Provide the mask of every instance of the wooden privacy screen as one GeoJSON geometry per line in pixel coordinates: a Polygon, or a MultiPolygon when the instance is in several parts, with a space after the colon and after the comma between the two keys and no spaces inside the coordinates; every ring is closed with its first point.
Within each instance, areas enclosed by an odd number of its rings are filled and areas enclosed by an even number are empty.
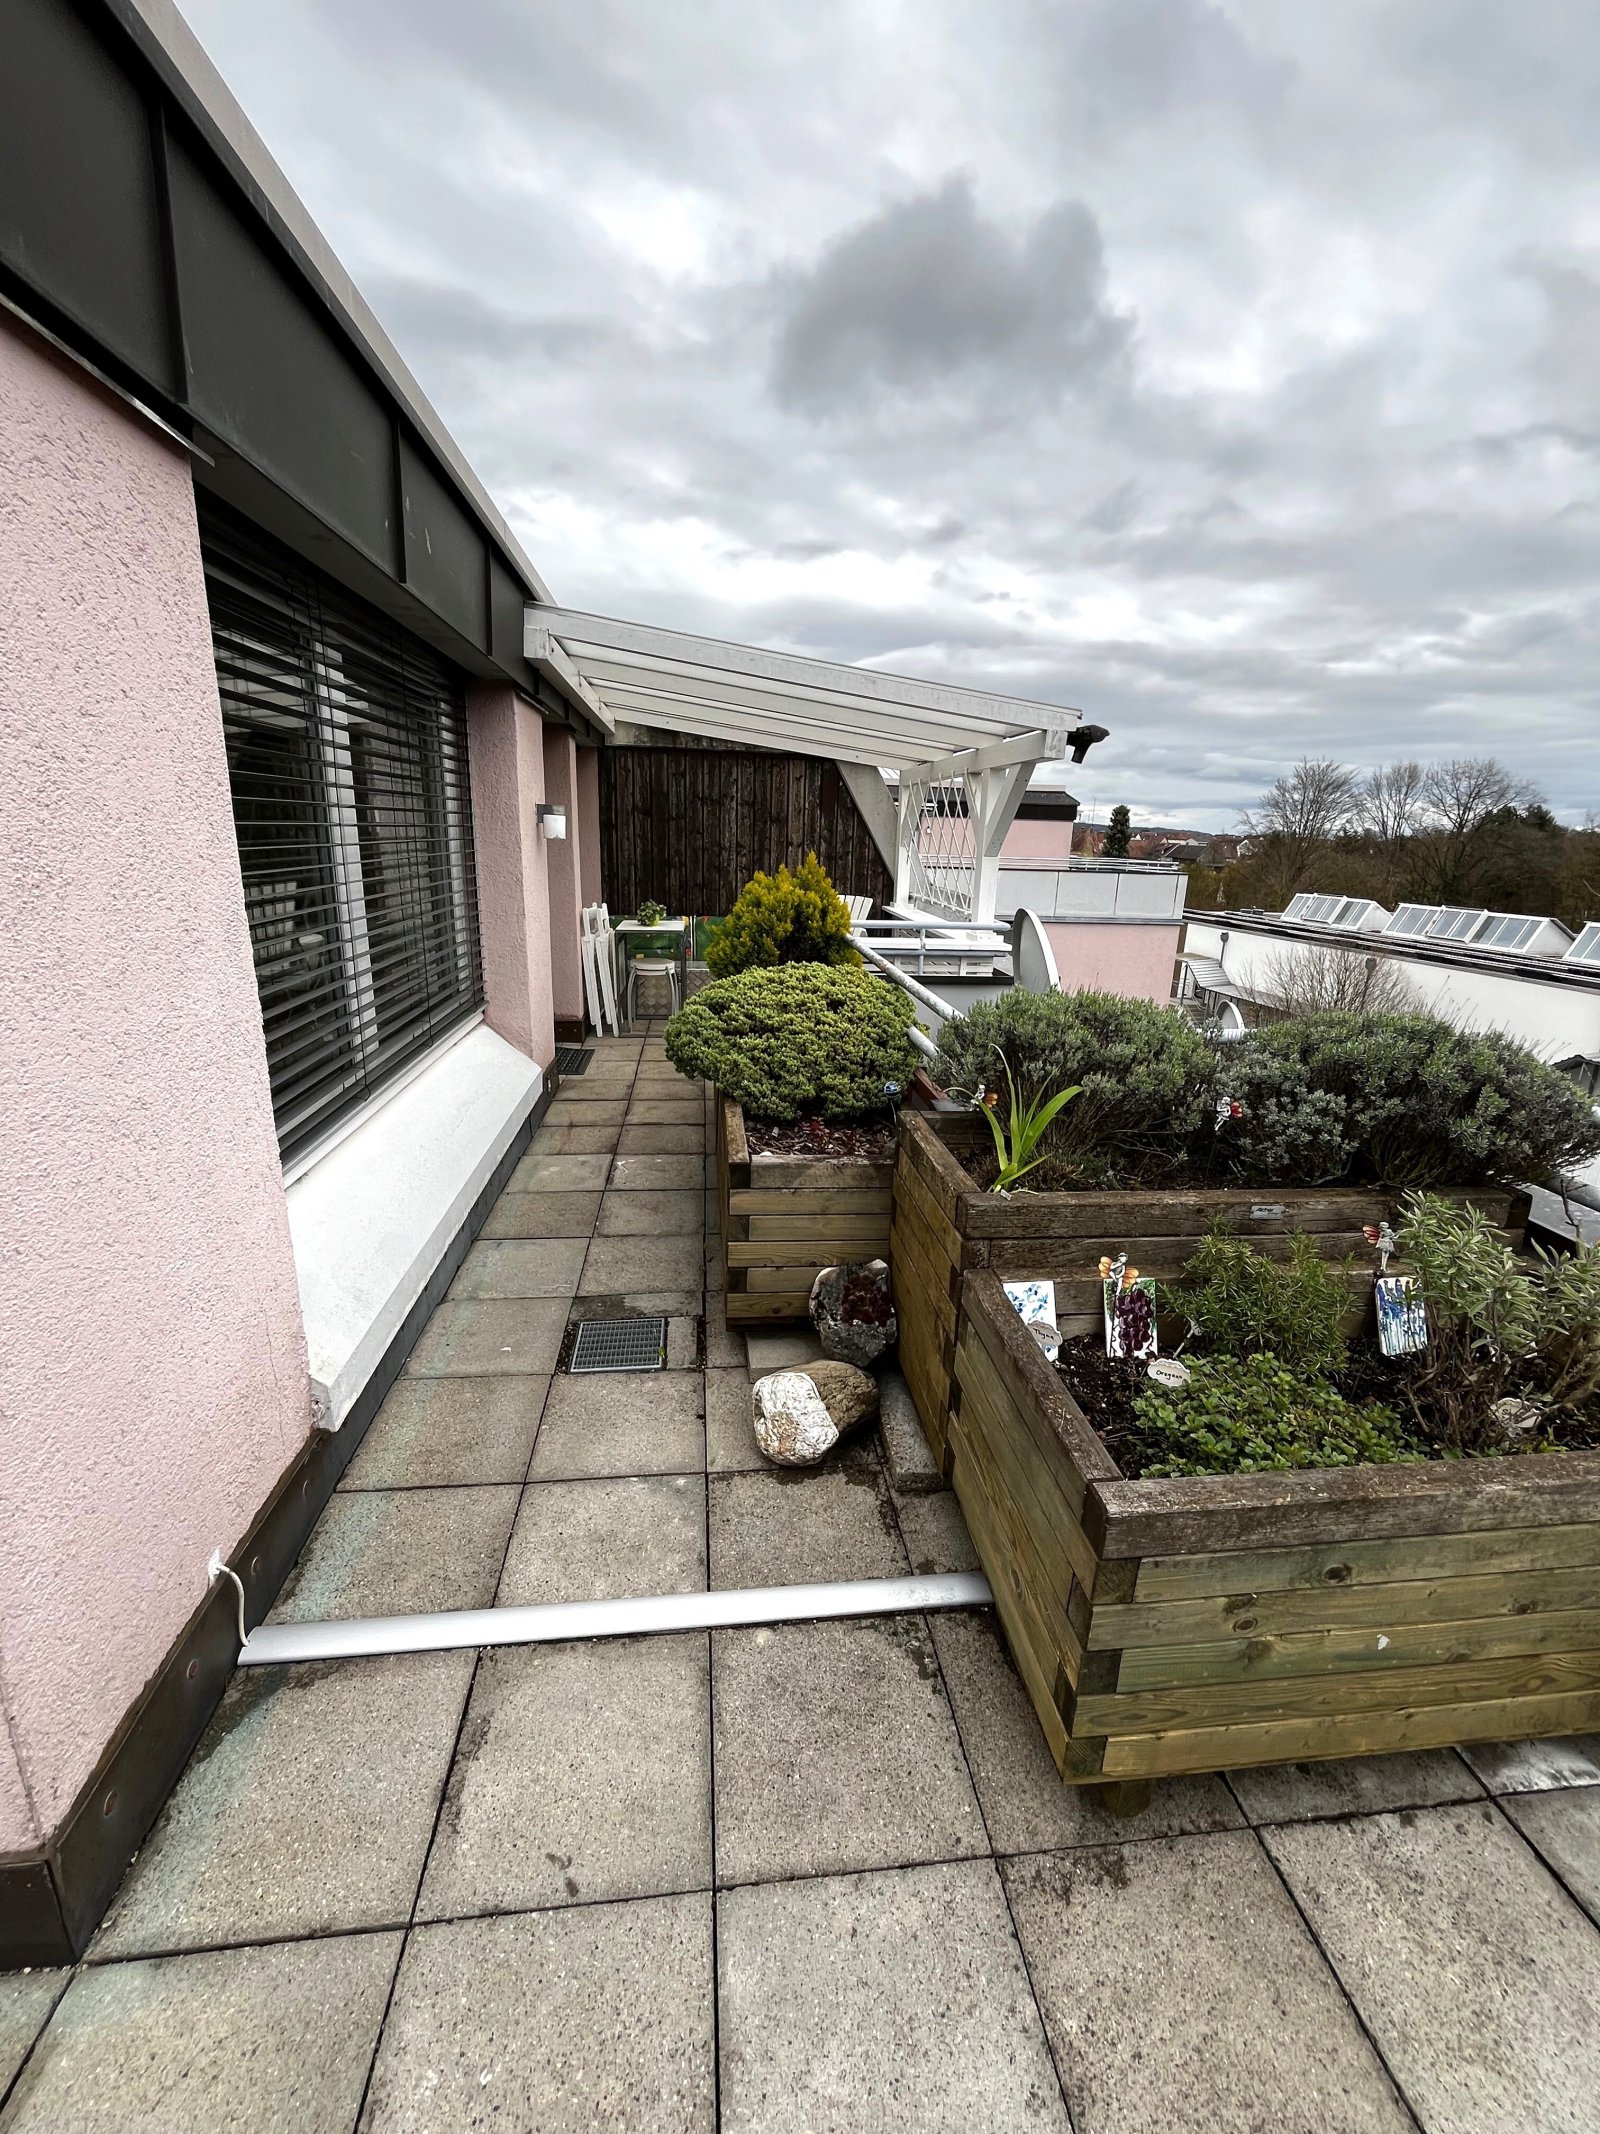
{"type": "Polygon", "coordinates": [[[645,898],[654,898],[676,913],[725,914],[753,873],[797,866],[813,850],[841,894],[869,895],[880,906],[892,897],[892,878],[835,763],[826,759],[691,745],[654,747],[607,747],[599,753],[602,878],[605,898],[613,914],[633,913],[645,898]]]}

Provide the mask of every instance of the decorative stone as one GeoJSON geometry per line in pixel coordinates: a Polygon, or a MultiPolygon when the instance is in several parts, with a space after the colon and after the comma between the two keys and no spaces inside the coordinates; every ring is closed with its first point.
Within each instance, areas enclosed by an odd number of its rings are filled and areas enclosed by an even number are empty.
{"type": "Polygon", "coordinates": [[[880,1258],[865,1262],[849,1263],[823,1269],[814,1282],[810,1302],[810,1315],[826,1356],[866,1368],[878,1360],[897,1340],[897,1322],[892,1302],[888,1264],[880,1258]]]}
{"type": "Polygon", "coordinates": [[[868,1373],[840,1360],[824,1360],[797,1368],[776,1372],[757,1381],[753,1388],[754,1431],[758,1447],[767,1458],[779,1464],[800,1466],[818,1463],[841,1439],[877,1414],[878,1384],[868,1373]]]}

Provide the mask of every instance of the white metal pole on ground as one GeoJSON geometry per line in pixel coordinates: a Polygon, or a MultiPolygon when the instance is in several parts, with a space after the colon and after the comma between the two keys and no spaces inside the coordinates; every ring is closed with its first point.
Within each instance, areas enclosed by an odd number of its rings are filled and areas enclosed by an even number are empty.
{"type": "Polygon", "coordinates": [[[875,1616],[985,1606],[993,1600],[987,1580],[979,1573],[947,1573],[861,1581],[698,1592],[636,1598],[481,1609],[327,1622],[261,1624],[245,1641],[238,1658],[241,1666],[262,1666],[403,1653],[621,1637],[795,1621],[875,1616]]]}

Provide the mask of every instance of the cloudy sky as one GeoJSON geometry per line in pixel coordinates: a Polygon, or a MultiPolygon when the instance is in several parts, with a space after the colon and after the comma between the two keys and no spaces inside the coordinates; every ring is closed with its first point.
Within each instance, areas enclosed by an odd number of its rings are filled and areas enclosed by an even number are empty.
{"type": "Polygon", "coordinates": [[[767,0],[183,0],[195,28],[563,602],[1079,705],[1114,733],[1073,784],[1095,812],[1125,798],[1140,818],[1220,827],[1302,751],[1367,765],[1398,754],[1500,753],[1575,821],[1600,804],[1600,8],[1579,0],[767,0]]]}

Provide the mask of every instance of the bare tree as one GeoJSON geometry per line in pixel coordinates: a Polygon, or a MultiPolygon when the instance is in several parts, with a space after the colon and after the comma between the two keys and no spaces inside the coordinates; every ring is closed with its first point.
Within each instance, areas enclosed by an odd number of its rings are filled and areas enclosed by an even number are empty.
{"type": "Polygon", "coordinates": [[[1329,759],[1304,759],[1277,779],[1253,810],[1241,817],[1245,832],[1267,849],[1263,857],[1270,856],[1275,885],[1284,901],[1306,885],[1320,851],[1352,823],[1357,811],[1357,785],[1352,771],[1329,759]]]}
{"type": "Polygon", "coordinates": [[[1382,877],[1377,886],[1383,903],[1392,904],[1402,894],[1411,872],[1410,844],[1425,819],[1426,770],[1417,760],[1406,760],[1375,767],[1359,785],[1354,824],[1364,834],[1382,877]]]}
{"type": "Polygon", "coordinates": [[[1462,757],[1431,765],[1424,776],[1423,797],[1431,823],[1416,842],[1429,894],[1445,904],[1468,896],[1488,856],[1484,831],[1498,818],[1539,798],[1531,785],[1517,779],[1496,759],[1462,757]]]}
{"type": "Polygon", "coordinates": [[[1318,946],[1279,951],[1266,961],[1259,989],[1260,1003],[1283,1015],[1333,1011],[1367,1013],[1407,1012],[1419,1005],[1418,995],[1400,965],[1392,958],[1375,953],[1318,946]]]}

